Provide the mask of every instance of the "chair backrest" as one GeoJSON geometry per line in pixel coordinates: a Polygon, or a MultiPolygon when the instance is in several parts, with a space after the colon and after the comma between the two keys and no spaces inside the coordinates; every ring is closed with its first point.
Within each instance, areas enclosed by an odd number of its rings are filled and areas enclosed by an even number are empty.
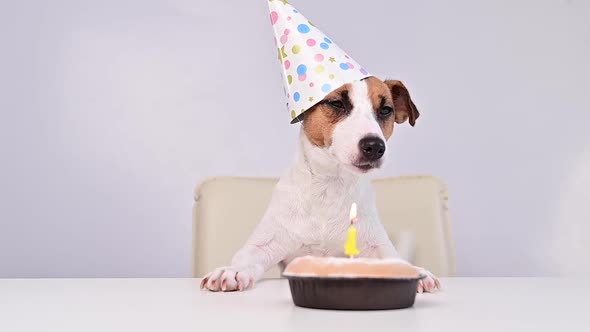
{"type": "MultiPolygon", "coordinates": [[[[373,180],[377,206],[381,220],[393,242],[401,244],[408,233],[413,243],[412,255],[408,259],[413,263],[428,269],[438,276],[442,277],[453,276],[455,272],[455,259],[454,244],[447,209],[447,190],[444,183],[432,176],[407,176],[378,179],[373,180]]],[[[208,179],[199,185],[195,191],[195,203],[193,207],[193,272],[195,277],[201,277],[214,268],[227,265],[235,253],[245,242],[265,212],[278,178],[255,178],[217,177],[208,179]]],[[[264,277],[281,277],[278,265],[267,272],[264,277]]]]}

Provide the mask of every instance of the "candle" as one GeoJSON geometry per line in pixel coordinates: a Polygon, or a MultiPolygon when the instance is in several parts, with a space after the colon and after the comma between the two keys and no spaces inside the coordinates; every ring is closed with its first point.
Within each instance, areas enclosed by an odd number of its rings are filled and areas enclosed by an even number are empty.
{"type": "Polygon", "coordinates": [[[357,214],[357,208],[356,203],[353,203],[351,207],[350,214],[350,226],[348,230],[348,237],[346,242],[344,246],[345,254],[351,258],[360,253],[356,245],[356,228],[353,224],[358,221],[357,214]]]}

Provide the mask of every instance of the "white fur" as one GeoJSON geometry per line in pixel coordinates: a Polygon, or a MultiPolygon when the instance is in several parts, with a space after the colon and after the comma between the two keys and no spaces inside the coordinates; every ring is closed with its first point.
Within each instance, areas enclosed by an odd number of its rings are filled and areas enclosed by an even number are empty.
{"type": "MultiPolygon", "coordinates": [[[[358,141],[369,134],[384,138],[379,126],[374,117],[366,83],[362,81],[353,84],[351,98],[354,108],[350,116],[338,124],[334,131],[332,145],[328,148],[321,148],[312,144],[302,130],[295,162],[277,184],[266,213],[244,246],[235,254],[229,267],[218,268],[203,278],[201,287],[214,291],[242,290],[252,286],[266,270],[278,263],[287,264],[294,258],[307,255],[344,257],[343,249],[349,225],[349,210],[353,202],[358,204],[357,243],[361,257],[400,258],[379,219],[370,180],[350,166],[359,152],[358,141]]],[[[429,272],[424,271],[428,276],[418,289],[433,290],[439,283],[429,272]]]]}

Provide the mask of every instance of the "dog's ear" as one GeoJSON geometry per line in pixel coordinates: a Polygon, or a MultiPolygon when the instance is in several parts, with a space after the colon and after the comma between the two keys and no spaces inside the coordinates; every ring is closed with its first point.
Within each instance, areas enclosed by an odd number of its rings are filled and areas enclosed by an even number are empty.
{"type": "Polygon", "coordinates": [[[419,113],[415,105],[411,99],[410,95],[407,89],[401,81],[395,80],[386,80],[384,83],[387,85],[391,92],[393,98],[394,106],[394,118],[396,123],[402,123],[409,119],[410,126],[414,126],[416,121],[419,117],[419,113]]]}

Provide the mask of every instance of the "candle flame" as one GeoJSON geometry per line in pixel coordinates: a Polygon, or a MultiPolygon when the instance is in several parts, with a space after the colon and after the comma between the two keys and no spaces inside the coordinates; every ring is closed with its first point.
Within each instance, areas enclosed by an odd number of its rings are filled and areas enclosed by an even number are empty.
{"type": "Polygon", "coordinates": [[[350,218],[351,222],[353,222],[357,221],[357,207],[356,203],[353,203],[350,210],[350,218]]]}

